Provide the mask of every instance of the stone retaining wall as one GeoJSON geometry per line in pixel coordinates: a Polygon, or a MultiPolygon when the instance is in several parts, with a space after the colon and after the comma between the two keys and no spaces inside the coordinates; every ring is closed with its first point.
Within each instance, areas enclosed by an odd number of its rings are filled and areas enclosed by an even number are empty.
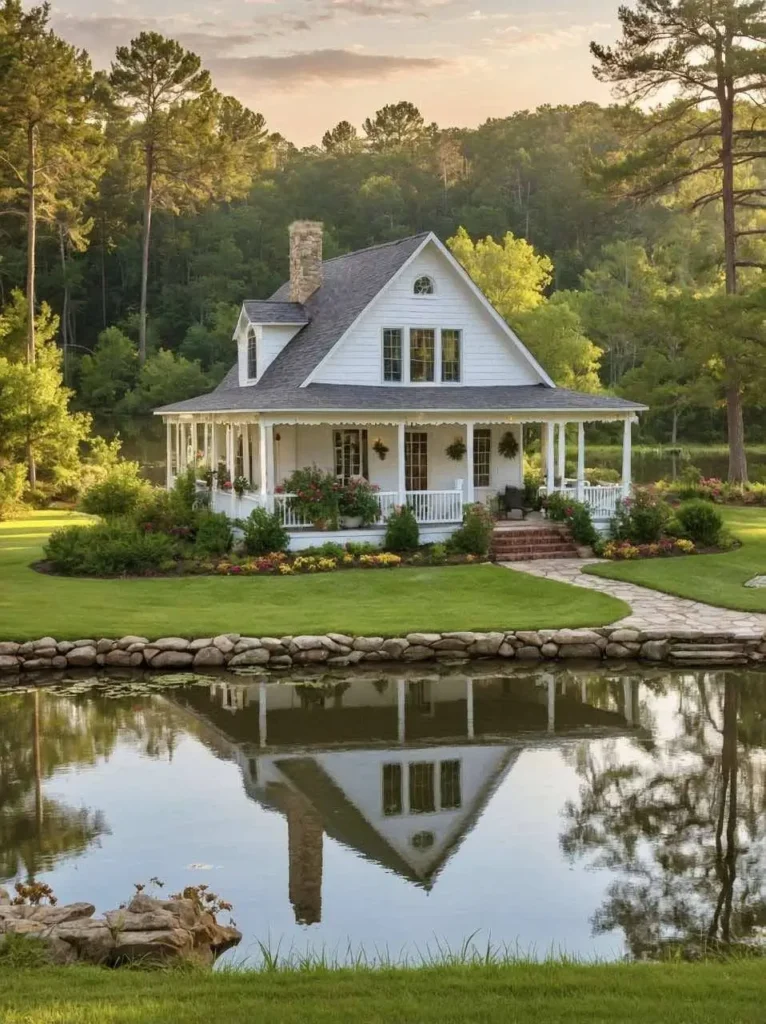
{"type": "Polygon", "coordinates": [[[163,669],[201,669],[255,666],[276,670],[321,663],[334,668],[372,662],[458,661],[479,658],[515,659],[528,662],[559,659],[619,660],[638,659],[682,665],[726,666],[762,662],[766,657],[766,643],[761,633],[706,633],[689,629],[651,630],[608,627],[596,629],[528,630],[505,632],[476,632],[412,633],[398,638],[354,637],[338,633],[281,637],[248,637],[235,633],[191,640],[180,637],[165,637],[154,640],[133,635],[115,639],[81,639],[73,642],[47,637],[23,643],[0,642],[0,674],[100,666],[163,669]]]}

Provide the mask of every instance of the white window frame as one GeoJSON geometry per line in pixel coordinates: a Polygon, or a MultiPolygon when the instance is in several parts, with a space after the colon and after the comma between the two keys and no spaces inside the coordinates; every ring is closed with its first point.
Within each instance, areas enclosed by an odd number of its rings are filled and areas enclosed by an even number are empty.
{"type": "Polygon", "coordinates": [[[473,482],[475,489],[485,489],[491,487],[492,475],[492,440],[493,442],[492,427],[474,427],[474,466],[473,473],[474,477],[473,482]],[[478,483],[477,478],[480,468],[480,464],[476,456],[476,442],[479,437],[485,437],[488,435],[488,442],[487,457],[486,463],[487,469],[487,483],[478,483]]]}
{"type": "Polygon", "coordinates": [[[439,330],[439,383],[446,386],[453,386],[462,384],[464,367],[464,348],[463,341],[464,333],[462,328],[454,327],[441,327],[439,330]],[[458,379],[455,381],[445,381],[443,378],[443,347],[442,336],[444,331],[451,331],[457,333],[458,337],[458,379]]]}
{"type": "Polygon", "coordinates": [[[459,387],[463,384],[465,373],[465,331],[463,327],[447,326],[443,327],[432,323],[417,322],[405,325],[387,323],[380,328],[380,356],[379,363],[380,383],[386,386],[427,387],[441,386],[448,387],[459,387]],[[410,334],[412,330],[433,330],[435,335],[434,350],[434,381],[411,381],[411,357],[410,334]],[[442,376],[442,334],[444,330],[457,331],[460,336],[460,379],[456,381],[443,381],[442,376]],[[385,334],[389,330],[397,330],[401,332],[402,342],[402,381],[391,381],[385,379],[385,360],[384,356],[385,334]]]}
{"type": "Polygon", "coordinates": [[[426,300],[435,298],[437,294],[437,287],[435,278],[431,274],[425,273],[419,273],[412,279],[411,290],[411,294],[417,299],[421,299],[426,300]],[[429,293],[421,293],[415,291],[415,286],[421,279],[428,279],[430,282],[432,291],[429,293]]]}
{"type": "Polygon", "coordinates": [[[245,379],[249,383],[258,381],[258,373],[260,366],[260,340],[258,328],[254,324],[249,324],[245,336],[245,379]],[[250,370],[250,347],[251,339],[255,344],[256,368],[256,375],[251,377],[250,370]]]}

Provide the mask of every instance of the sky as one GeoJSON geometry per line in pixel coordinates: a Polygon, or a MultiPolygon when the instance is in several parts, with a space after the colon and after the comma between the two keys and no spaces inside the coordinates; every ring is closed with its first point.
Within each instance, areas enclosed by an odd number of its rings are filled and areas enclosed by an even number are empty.
{"type": "Polygon", "coordinates": [[[471,126],[545,103],[609,102],[609,89],[592,78],[588,41],[610,42],[618,37],[617,0],[104,0],[94,9],[93,0],[57,0],[52,9],[53,28],[71,42],[88,50],[95,66],[107,68],[117,45],[124,45],[141,31],[152,30],[176,38],[203,58],[216,86],[266,116],[268,127],[301,146],[318,143],[326,129],[345,119],[358,126],[384,104],[405,99],[416,103],[426,119],[443,127],[471,126]]]}

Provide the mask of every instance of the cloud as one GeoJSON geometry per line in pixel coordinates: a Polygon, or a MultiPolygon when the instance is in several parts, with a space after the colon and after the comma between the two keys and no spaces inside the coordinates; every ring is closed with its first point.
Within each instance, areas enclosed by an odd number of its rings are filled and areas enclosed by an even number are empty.
{"type": "Polygon", "coordinates": [[[419,18],[429,17],[434,10],[454,4],[455,0],[329,0],[327,7],[328,12],[336,11],[352,14],[361,17],[370,17],[405,16],[419,18]]]}
{"type": "Polygon", "coordinates": [[[72,43],[87,50],[97,63],[109,62],[117,46],[126,45],[142,31],[156,31],[179,41],[183,46],[198,53],[206,60],[231,55],[245,47],[292,34],[311,31],[312,26],[306,19],[284,13],[265,12],[240,25],[230,22],[219,24],[174,16],[137,18],[117,15],[103,15],[81,16],[56,14],[53,19],[54,28],[72,43]]]}
{"type": "Polygon", "coordinates": [[[283,88],[299,87],[308,83],[337,83],[347,81],[382,80],[403,72],[431,72],[447,67],[451,62],[441,58],[423,58],[381,54],[368,54],[346,49],[321,49],[278,56],[258,56],[233,58],[211,61],[210,68],[216,78],[234,80],[240,83],[249,82],[277,83],[283,88]]]}
{"type": "Polygon", "coordinates": [[[514,25],[500,30],[495,36],[484,40],[485,44],[499,49],[530,52],[551,51],[582,45],[584,40],[611,27],[608,23],[595,22],[588,24],[574,24],[564,28],[550,28],[528,29],[514,25]]]}

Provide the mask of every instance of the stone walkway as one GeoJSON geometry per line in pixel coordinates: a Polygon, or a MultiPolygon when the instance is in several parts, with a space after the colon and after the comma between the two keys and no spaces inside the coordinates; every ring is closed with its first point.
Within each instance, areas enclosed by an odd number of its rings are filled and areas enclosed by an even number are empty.
{"type": "Polygon", "coordinates": [[[626,582],[583,573],[582,566],[598,563],[599,559],[543,559],[527,562],[499,563],[507,568],[605,593],[629,603],[632,613],[618,622],[620,626],[642,629],[689,629],[710,633],[733,632],[751,635],[762,635],[766,629],[766,614],[729,610],[663,593],[626,582]]]}

